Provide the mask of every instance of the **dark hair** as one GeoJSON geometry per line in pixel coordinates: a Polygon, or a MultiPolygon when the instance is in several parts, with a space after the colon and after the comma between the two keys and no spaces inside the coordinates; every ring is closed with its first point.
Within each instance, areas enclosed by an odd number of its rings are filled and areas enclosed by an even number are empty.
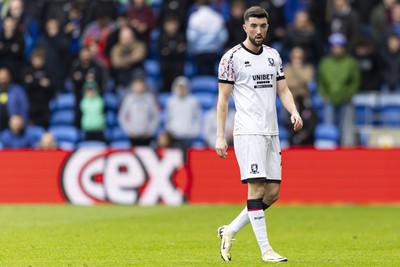
{"type": "Polygon", "coordinates": [[[244,20],[245,22],[249,20],[250,17],[263,18],[269,19],[269,15],[267,11],[261,7],[259,6],[252,6],[245,11],[244,16],[244,20]]]}

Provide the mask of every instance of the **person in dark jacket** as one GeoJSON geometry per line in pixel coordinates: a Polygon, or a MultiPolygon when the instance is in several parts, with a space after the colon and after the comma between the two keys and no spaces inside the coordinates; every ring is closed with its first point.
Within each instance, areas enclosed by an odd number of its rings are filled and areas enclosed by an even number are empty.
{"type": "Polygon", "coordinates": [[[180,26],[179,21],[177,17],[170,16],[166,18],[160,36],[159,40],[160,62],[160,66],[163,83],[161,89],[163,91],[170,91],[172,84],[173,80],[177,77],[182,75],[184,67],[186,46],[186,41],[185,34],[179,31],[180,26]]]}
{"type": "Polygon", "coordinates": [[[37,47],[32,53],[29,67],[25,71],[23,76],[24,86],[30,103],[29,116],[30,120],[29,123],[47,128],[49,124],[50,113],[49,106],[49,102],[55,96],[54,78],[50,72],[46,68],[46,51],[37,47]]]}
{"type": "Polygon", "coordinates": [[[19,72],[24,66],[24,58],[25,42],[22,33],[17,31],[17,25],[15,19],[10,17],[6,17],[3,21],[3,30],[0,34],[0,67],[4,67],[9,69],[12,74],[13,72],[13,77],[16,81],[20,81],[19,72]]]}
{"type": "Polygon", "coordinates": [[[66,66],[67,60],[65,56],[69,51],[69,41],[68,39],[61,30],[59,20],[56,18],[50,18],[46,23],[46,32],[38,39],[37,48],[43,48],[46,52],[46,60],[48,68],[51,69],[54,74],[55,80],[55,85],[58,90],[62,90],[64,84],[64,80],[66,75],[66,66]]]}
{"type": "Polygon", "coordinates": [[[381,62],[381,75],[383,79],[383,91],[400,91],[400,79],[399,75],[400,71],[400,37],[396,35],[391,35],[387,40],[386,48],[382,49],[380,58],[381,62]]]}

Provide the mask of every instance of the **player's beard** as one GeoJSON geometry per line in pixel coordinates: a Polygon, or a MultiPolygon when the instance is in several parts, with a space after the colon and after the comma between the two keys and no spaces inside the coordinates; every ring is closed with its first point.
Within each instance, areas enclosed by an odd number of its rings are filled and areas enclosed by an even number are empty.
{"type": "Polygon", "coordinates": [[[256,37],[249,37],[249,40],[254,46],[258,47],[262,46],[263,42],[264,43],[265,39],[266,38],[261,35],[260,36],[261,36],[261,39],[256,39],[256,37]]]}

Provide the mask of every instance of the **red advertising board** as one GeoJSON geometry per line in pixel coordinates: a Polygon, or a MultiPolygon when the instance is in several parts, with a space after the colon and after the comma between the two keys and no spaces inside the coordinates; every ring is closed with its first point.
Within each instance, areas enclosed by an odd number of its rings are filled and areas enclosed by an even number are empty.
{"type": "MultiPolygon", "coordinates": [[[[181,150],[169,150],[155,151],[149,148],[137,148],[130,150],[88,150],[83,149],[72,152],[60,151],[0,151],[0,203],[67,203],[88,205],[105,202],[121,204],[132,204],[151,205],[159,203],[170,205],[179,205],[187,201],[191,203],[244,203],[246,196],[246,185],[241,184],[237,164],[233,150],[229,150],[227,159],[221,159],[211,150],[190,150],[186,157],[181,150]]],[[[280,203],[400,203],[400,150],[366,150],[360,149],[338,150],[290,149],[282,152],[283,164],[283,176],[280,203]]]]}

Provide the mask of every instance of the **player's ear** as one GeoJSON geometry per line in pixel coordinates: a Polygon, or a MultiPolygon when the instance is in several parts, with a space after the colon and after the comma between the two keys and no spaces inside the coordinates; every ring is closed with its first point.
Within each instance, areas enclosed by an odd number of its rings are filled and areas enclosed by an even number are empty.
{"type": "Polygon", "coordinates": [[[247,28],[245,23],[244,25],[243,23],[242,27],[245,32],[246,32],[246,28],[247,28]]]}

